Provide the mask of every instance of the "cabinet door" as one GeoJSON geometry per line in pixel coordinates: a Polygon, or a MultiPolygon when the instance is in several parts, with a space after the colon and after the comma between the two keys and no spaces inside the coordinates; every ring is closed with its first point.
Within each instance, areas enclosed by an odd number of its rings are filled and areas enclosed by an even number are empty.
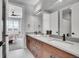
{"type": "Polygon", "coordinates": [[[57,57],[53,54],[51,54],[53,53],[48,50],[45,49],[47,48],[43,49],[42,56],[42,58],[53,58],[57,57]]]}
{"type": "Polygon", "coordinates": [[[43,53],[43,51],[42,47],[43,49],[42,44],[40,41],[36,40],[36,45],[35,43],[36,51],[36,56],[37,58],[41,58],[43,53]]]}
{"type": "Polygon", "coordinates": [[[51,58],[57,57],[56,54],[56,50],[54,49],[49,45],[44,43],[43,45],[43,49],[47,52],[48,57],[51,58]]]}

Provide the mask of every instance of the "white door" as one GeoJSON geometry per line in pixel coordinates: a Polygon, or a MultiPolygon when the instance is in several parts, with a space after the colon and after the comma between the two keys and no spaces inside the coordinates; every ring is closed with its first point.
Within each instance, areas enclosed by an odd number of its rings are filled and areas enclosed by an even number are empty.
{"type": "MultiPolygon", "coordinates": [[[[0,41],[2,41],[2,0],[0,0],[0,41]]],[[[2,58],[2,45],[0,48],[0,58],[2,58]]]]}

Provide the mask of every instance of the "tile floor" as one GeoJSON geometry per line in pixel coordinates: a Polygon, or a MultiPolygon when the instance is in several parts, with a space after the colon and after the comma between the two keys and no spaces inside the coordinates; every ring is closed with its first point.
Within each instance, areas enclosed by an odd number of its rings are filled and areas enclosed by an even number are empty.
{"type": "Polygon", "coordinates": [[[24,43],[24,39],[22,38],[17,38],[13,44],[9,44],[9,50],[11,51],[24,48],[25,44],[24,43]]]}
{"type": "Polygon", "coordinates": [[[26,48],[27,49],[20,49],[12,51],[9,53],[8,58],[34,58],[34,57],[30,51],[26,48]]]}
{"type": "Polygon", "coordinates": [[[6,58],[34,58],[34,57],[30,51],[26,48],[22,48],[24,47],[24,42],[22,38],[20,38],[15,41],[17,41],[17,45],[10,47],[11,50],[11,48],[16,50],[12,50],[10,51],[9,49],[8,57],[6,58]],[[19,49],[14,49],[17,47],[22,47],[19,49]]]}

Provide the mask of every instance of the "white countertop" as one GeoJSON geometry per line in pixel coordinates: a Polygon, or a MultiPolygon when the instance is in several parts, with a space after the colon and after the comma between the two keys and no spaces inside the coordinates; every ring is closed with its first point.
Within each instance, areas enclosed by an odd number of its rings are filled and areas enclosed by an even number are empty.
{"type": "Polygon", "coordinates": [[[59,39],[47,36],[39,35],[34,35],[30,34],[28,35],[34,38],[36,38],[36,39],[48,44],[60,49],[74,55],[78,57],[79,57],[79,43],[68,41],[62,41],[62,39],[59,39]]]}

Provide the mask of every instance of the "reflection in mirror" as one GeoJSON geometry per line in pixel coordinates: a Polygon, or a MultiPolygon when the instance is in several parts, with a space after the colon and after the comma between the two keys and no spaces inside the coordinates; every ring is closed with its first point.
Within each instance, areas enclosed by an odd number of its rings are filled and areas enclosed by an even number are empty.
{"type": "Polygon", "coordinates": [[[63,19],[66,20],[68,20],[68,22],[71,18],[71,10],[72,9],[68,8],[64,10],[63,9],[63,13],[62,16],[63,14],[63,19]]]}
{"type": "Polygon", "coordinates": [[[69,37],[71,36],[71,16],[72,12],[70,8],[66,8],[68,9],[64,9],[62,12],[62,16],[63,26],[63,34],[64,34],[69,37]]]}
{"type": "Polygon", "coordinates": [[[50,15],[50,28],[52,32],[52,35],[58,35],[58,11],[55,12],[50,15]]]}
{"type": "Polygon", "coordinates": [[[70,7],[72,8],[67,8],[62,11],[62,19],[61,17],[62,21],[61,19],[62,23],[62,30],[63,34],[66,34],[68,40],[75,42],[79,42],[79,26],[78,28],[79,22],[79,3],[75,3],[77,4],[74,4],[70,7]]]}

